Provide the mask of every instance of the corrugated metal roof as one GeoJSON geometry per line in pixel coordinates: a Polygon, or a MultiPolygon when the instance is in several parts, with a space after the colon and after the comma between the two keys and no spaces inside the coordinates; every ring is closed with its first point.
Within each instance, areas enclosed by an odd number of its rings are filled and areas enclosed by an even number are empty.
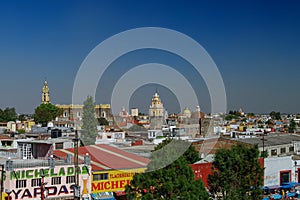
{"type": "MultiPolygon", "coordinates": [[[[92,171],[111,169],[122,169],[137,168],[146,167],[150,160],[146,158],[136,155],[108,145],[102,144],[95,145],[85,146],[78,148],[78,156],[79,160],[83,161],[84,155],[89,154],[91,158],[92,171]]],[[[74,154],[74,148],[70,148],[62,150],[55,150],[54,155],[61,158],[66,158],[67,154],[74,154]]]]}

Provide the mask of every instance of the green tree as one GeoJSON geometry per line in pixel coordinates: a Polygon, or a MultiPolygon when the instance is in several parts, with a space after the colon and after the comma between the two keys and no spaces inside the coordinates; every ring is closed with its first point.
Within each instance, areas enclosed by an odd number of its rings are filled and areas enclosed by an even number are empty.
{"type": "Polygon", "coordinates": [[[109,125],[109,122],[105,119],[107,118],[100,117],[102,118],[97,118],[99,125],[109,125]]]}
{"type": "Polygon", "coordinates": [[[270,116],[273,120],[281,120],[281,116],[280,112],[277,112],[273,111],[269,114],[270,116]]]}
{"type": "Polygon", "coordinates": [[[25,121],[26,119],[25,115],[24,114],[20,114],[18,117],[18,120],[21,121],[25,121]]]}
{"type": "Polygon", "coordinates": [[[294,132],[296,128],[296,124],[294,120],[292,119],[291,119],[288,127],[288,131],[289,133],[293,133],[294,132]]]}
{"type": "Polygon", "coordinates": [[[265,150],[261,152],[260,157],[263,158],[267,158],[269,155],[267,150],[265,150]]]}
{"type": "Polygon", "coordinates": [[[212,193],[216,194],[221,193],[224,200],[243,200],[252,199],[254,200],[261,199],[262,191],[258,188],[262,185],[263,169],[258,161],[259,152],[257,146],[249,147],[244,146],[239,144],[231,147],[231,149],[218,149],[214,157],[212,173],[209,177],[209,187],[212,193]]]}
{"type": "Polygon", "coordinates": [[[53,120],[57,117],[62,114],[62,110],[57,107],[54,105],[50,103],[46,103],[48,104],[42,104],[35,108],[34,119],[35,122],[38,123],[42,124],[42,126],[47,126],[47,124],[48,122],[53,120]]]}
{"type": "Polygon", "coordinates": [[[255,114],[253,113],[248,113],[247,116],[250,117],[255,117],[255,114]]]}
{"type": "Polygon", "coordinates": [[[225,116],[225,120],[230,121],[233,119],[237,119],[235,120],[239,119],[239,116],[233,114],[229,114],[225,116]]]}
{"type": "Polygon", "coordinates": [[[83,123],[82,127],[81,134],[80,138],[84,146],[89,145],[95,144],[95,141],[98,134],[97,131],[97,124],[98,124],[97,120],[95,116],[95,104],[93,100],[93,97],[89,96],[88,96],[86,100],[84,101],[83,110],[82,123],[83,123]]]}
{"type": "Polygon", "coordinates": [[[234,115],[238,117],[242,115],[241,114],[239,111],[234,111],[230,110],[228,114],[230,115],[234,115]]]}
{"type": "Polygon", "coordinates": [[[3,117],[3,111],[0,107],[0,122],[4,122],[3,117]]]}
{"type": "Polygon", "coordinates": [[[160,154],[151,154],[151,161],[147,167],[149,172],[147,172],[140,174],[135,174],[130,184],[126,186],[126,192],[129,199],[134,199],[140,195],[142,199],[189,199],[193,200],[204,199],[208,199],[208,195],[201,180],[195,180],[193,171],[189,164],[199,160],[198,154],[196,150],[186,142],[181,140],[174,141],[170,140],[166,140],[155,148],[155,152],[158,150],[164,150],[164,157],[160,154]],[[172,160],[176,154],[176,148],[167,148],[171,142],[175,142],[176,146],[177,144],[188,148],[185,153],[165,167],[157,170],[151,170],[155,169],[157,164],[160,164],[171,157],[172,160]]]}
{"type": "Polygon", "coordinates": [[[5,108],[5,110],[1,110],[0,108],[0,122],[6,122],[4,123],[11,121],[15,121],[17,118],[17,114],[15,110],[15,108],[5,108]]]}

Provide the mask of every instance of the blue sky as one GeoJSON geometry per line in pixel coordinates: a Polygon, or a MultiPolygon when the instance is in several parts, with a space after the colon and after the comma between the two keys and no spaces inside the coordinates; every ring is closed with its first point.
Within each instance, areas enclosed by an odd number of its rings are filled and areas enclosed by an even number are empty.
{"type": "MultiPolygon", "coordinates": [[[[41,90],[45,77],[48,81],[50,86],[52,103],[57,104],[71,103],[73,83],[78,69],[85,58],[99,43],[116,34],[130,29],[142,27],[161,27],[175,30],[187,35],[195,40],[205,48],[216,64],[223,78],[226,90],[228,110],[242,108],[247,112],[268,113],[273,110],[285,113],[300,113],[299,101],[300,69],[300,1],[103,1],[57,1],[28,1],[1,1],[0,12],[0,64],[1,68],[0,91],[0,108],[13,107],[20,113],[32,113],[41,100],[41,90]]],[[[96,103],[110,103],[110,94],[114,84],[112,80],[121,76],[124,71],[123,67],[128,69],[137,61],[147,61],[168,62],[175,65],[182,62],[176,57],[164,52],[146,50],[142,52],[136,52],[117,60],[114,67],[111,67],[103,84],[99,84],[96,97],[96,103]]],[[[130,100],[130,107],[139,107],[144,113],[149,106],[151,97],[157,87],[164,103],[168,108],[169,112],[176,112],[180,110],[173,94],[161,85],[145,85],[138,89],[130,100]]],[[[206,112],[210,112],[209,94],[203,80],[199,79],[190,81],[197,85],[197,94],[201,101],[201,109],[206,112]]],[[[187,68],[183,73],[193,79],[192,71],[187,68]]]]}

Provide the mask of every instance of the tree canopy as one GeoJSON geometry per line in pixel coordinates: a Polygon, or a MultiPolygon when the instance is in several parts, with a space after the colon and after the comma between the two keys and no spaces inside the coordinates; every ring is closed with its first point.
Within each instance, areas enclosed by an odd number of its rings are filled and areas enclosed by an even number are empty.
{"type": "Polygon", "coordinates": [[[0,122],[4,122],[5,123],[11,121],[15,121],[17,118],[17,114],[15,110],[15,108],[5,108],[4,110],[0,109],[0,122]]]}
{"type": "Polygon", "coordinates": [[[281,120],[281,116],[280,112],[277,112],[273,111],[269,114],[270,116],[273,120],[281,120]]]}
{"type": "MultiPolygon", "coordinates": [[[[155,170],[151,170],[159,161],[151,155],[151,161],[148,166],[147,172],[140,174],[135,174],[130,184],[126,186],[126,192],[130,200],[139,197],[142,199],[189,199],[193,200],[204,199],[208,199],[208,195],[201,180],[195,180],[193,171],[189,164],[193,163],[199,160],[198,154],[194,148],[190,144],[185,153],[168,165],[166,167],[155,170]]],[[[160,160],[164,160],[172,154],[176,154],[176,149],[172,148],[167,148],[172,140],[166,140],[156,147],[155,151],[165,148],[167,152],[164,152],[168,155],[165,157],[160,157],[160,160]]],[[[180,143],[182,144],[187,142],[180,140],[178,140],[176,144],[180,143]]],[[[154,154],[154,157],[158,156],[154,154]]]]}
{"type": "Polygon", "coordinates": [[[239,116],[237,115],[231,114],[229,114],[225,116],[225,120],[230,121],[233,119],[237,119],[235,120],[239,119],[239,116]]]}
{"type": "Polygon", "coordinates": [[[296,127],[296,121],[295,123],[294,119],[291,119],[289,124],[288,131],[289,133],[293,133],[295,131],[296,127]]]}
{"type": "Polygon", "coordinates": [[[234,111],[230,110],[228,114],[230,115],[241,116],[241,113],[238,111],[234,111]]]}
{"type": "Polygon", "coordinates": [[[50,103],[45,103],[47,104],[42,104],[35,108],[34,121],[37,123],[43,124],[41,125],[46,127],[48,122],[53,120],[57,117],[62,114],[62,110],[57,107],[54,105],[50,103]]]}
{"type": "Polygon", "coordinates": [[[99,125],[109,125],[109,123],[106,118],[102,117],[101,118],[97,118],[99,125]]]}
{"type": "Polygon", "coordinates": [[[93,98],[94,97],[88,96],[86,100],[84,101],[83,110],[82,123],[83,123],[82,127],[81,134],[80,138],[82,142],[85,146],[95,144],[95,141],[98,134],[97,131],[97,124],[98,124],[97,120],[95,116],[95,106],[93,98]]]}
{"type": "Polygon", "coordinates": [[[252,147],[248,147],[241,145],[236,145],[229,149],[218,149],[214,157],[212,173],[209,177],[208,181],[210,190],[214,194],[222,194],[224,200],[243,200],[252,199],[254,200],[259,199],[262,191],[258,188],[262,185],[263,169],[258,161],[259,153],[257,146],[252,147]]]}

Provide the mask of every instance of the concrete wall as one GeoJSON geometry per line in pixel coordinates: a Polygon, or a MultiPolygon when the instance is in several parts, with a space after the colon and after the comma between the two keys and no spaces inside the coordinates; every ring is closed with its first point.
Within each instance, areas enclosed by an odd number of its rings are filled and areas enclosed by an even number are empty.
{"type": "Polygon", "coordinates": [[[264,159],[265,170],[264,177],[264,184],[265,186],[280,185],[280,172],[289,171],[291,172],[291,180],[289,181],[295,181],[295,172],[294,161],[292,160],[292,156],[287,156],[283,157],[269,158],[264,159]]]}

